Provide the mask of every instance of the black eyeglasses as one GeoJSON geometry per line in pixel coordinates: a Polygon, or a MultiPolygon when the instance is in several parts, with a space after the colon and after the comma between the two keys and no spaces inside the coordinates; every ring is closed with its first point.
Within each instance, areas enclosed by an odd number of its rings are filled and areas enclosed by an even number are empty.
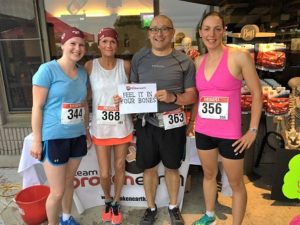
{"type": "Polygon", "coordinates": [[[174,29],[172,28],[174,27],[163,27],[159,28],[157,27],[154,27],[147,29],[152,33],[156,34],[160,32],[164,33],[162,34],[167,34],[169,31],[170,30],[174,29]]]}

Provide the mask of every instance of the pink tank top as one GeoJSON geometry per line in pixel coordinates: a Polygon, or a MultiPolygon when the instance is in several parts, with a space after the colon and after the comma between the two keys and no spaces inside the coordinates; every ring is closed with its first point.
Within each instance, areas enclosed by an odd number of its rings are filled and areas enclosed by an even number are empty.
{"type": "Polygon", "coordinates": [[[241,137],[241,105],[240,105],[242,81],[234,77],[230,72],[228,68],[228,48],[225,48],[220,62],[213,74],[210,80],[206,80],[204,73],[204,71],[207,55],[204,56],[201,64],[196,74],[196,86],[199,93],[199,104],[195,130],[199,133],[214,137],[229,139],[237,139],[241,137]]]}

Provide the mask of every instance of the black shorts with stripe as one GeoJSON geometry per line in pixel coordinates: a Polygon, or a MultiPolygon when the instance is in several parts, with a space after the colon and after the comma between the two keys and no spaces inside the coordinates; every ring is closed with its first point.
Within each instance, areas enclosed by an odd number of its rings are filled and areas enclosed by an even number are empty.
{"type": "Polygon", "coordinates": [[[57,139],[44,141],[42,142],[43,148],[42,157],[41,161],[44,161],[46,158],[51,164],[56,165],[60,165],[68,162],[69,158],[73,158],[82,157],[86,155],[87,153],[87,146],[86,137],[87,136],[83,135],[78,137],[73,138],[61,139],[57,139]]]}

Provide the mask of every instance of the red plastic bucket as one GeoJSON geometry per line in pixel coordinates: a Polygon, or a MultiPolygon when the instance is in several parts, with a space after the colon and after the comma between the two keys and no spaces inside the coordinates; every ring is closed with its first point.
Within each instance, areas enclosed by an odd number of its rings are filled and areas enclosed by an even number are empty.
{"type": "Polygon", "coordinates": [[[50,190],[48,186],[42,185],[35,185],[24,189],[17,193],[15,200],[19,208],[19,211],[25,223],[29,225],[38,225],[47,220],[46,210],[45,207],[47,198],[50,192],[50,190]]]}
{"type": "Polygon", "coordinates": [[[299,215],[295,217],[290,221],[289,225],[300,225],[300,215],[299,215]]]}

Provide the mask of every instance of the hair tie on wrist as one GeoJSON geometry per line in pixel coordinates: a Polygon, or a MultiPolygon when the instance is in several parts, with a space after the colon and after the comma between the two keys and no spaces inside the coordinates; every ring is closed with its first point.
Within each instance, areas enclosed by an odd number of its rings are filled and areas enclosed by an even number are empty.
{"type": "Polygon", "coordinates": [[[172,94],[176,97],[175,98],[171,103],[174,103],[172,104],[176,103],[177,99],[177,94],[175,93],[172,94]]]}

